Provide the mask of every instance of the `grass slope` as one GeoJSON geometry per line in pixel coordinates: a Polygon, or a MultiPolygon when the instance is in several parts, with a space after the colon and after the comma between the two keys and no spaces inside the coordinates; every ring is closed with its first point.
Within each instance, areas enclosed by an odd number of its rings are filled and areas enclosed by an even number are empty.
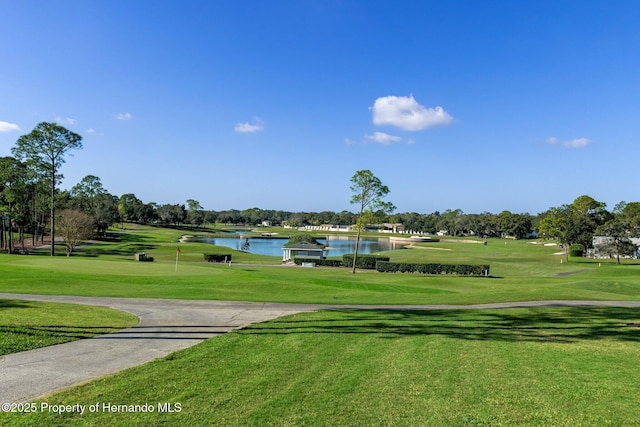
{"type": "Polygon", "coordinates": [[[279,266],[280,258],[248,254],[201,243],[178,243],[179,231],[140,226],[134,230],[120,231],[109,241],[86,246],[72,257],[24,256],[0,255],[1,292],[128,297],[239,300],[352,304],[457,304],[533,300],[578,299],[629,300],[640,294],[640,265],[573,259],[571,263],[561,262],[564,258],[553,254],[557,248],[522,241],[490,240],[488,245],[446,242],[418,244],[412,248],[386,252],[394,261],[490,264],[492,277],[471,277],[383,274],[372,271],[359,271],[355,276],[346,268],[304,268],[279,266]],[[205,263],[202,253],[216,252],[233,253],[233,266],[205,263]],[[154,263],[140,263],[133,261],[133,254],[141,248],[156,259],[154,263]],[[181,249],[177,271],[175,260],[178,245],[181,249]]]}
{"type": "Polygon", "coordinates": [[[137,317],[124,312],[107,308],[61,303],[47,303],[41,302],[0,299],[0,355],[14,353],[95,336],[117,331],[124,328],[135,325],[138,321],[137,317]]]}
{"type": "Polygon", "coordinates": [[[154,413],[98,411],[90,414],[8,414],[0,418],[2,425],[223,425],[227,426],[254,425],[554,425],[637,425],[637,389],[640,373],[635,367],[640,353],[638,328],[624,325],[640,320],[640,310],[624,308],[580,308],[575,307],[490,310],[401,311],[379,310],[305,313],[259,324],[222,336],[140,367],[47,398],[48,405],[110,403],[116,405],[152,404],[154,413]],[[179,404],[180,412],[159,413],[158,404],[179,404]]]}
{"type": "MultiPolygon", "coordinates": [[[[635,365],[640,355],[639,309],[573,307],[490,310],[396,311],[392,310],[326,311],[299,314],[256,325],[211,340],[157,361],[46,398],[47,404],[152,404],[154,413],[99,410],[86,415],[39,412],[31,414],[0,414],[0,425],[516,425],[638,425],[636,392],[640,374],[635,365]],[[166,403],[179,412],[160,412],[166,403]]],[[[426,243],[389,253],[393,260],[421,262],[457,262],[491,264],[491,278],[383,274],[362,271],[353,276],[347,269],[279,267],[279,259],[233,252],[234,267],[206,264],[201,253],[230,250],[197,243],[181,243],[180,265],[175,273],[175,259],[180,231],[141,227],[119,233],[113,240],[84,247],[74,257],[12,256],[0,255],[0,291],[53,294],[360,304],[470,303],[562,299],[639,300],[640,290],[640,265],[629,261],[622,265],[580,259],[562,263],[557,248],[520,241],[490,240],[487,245],[457,242],[426,243]],[[157,260],[153,263],[135,263],[132,253],[142,250],[157,260]]]]}

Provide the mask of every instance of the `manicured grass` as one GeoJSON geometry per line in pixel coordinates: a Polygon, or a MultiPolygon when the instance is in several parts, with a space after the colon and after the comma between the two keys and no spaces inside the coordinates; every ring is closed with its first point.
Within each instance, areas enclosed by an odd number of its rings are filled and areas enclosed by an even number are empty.
{"type": "Polygon", "coordinates": [[[0,355],[8,354],[91,337],[116,331],[136,324],[139,320],[131,314],[107,308],[70,304],[0,299],[0,355]]]}
{"type": "Polygon", "coordinates": [[[549,425],[564,426],[637,425],[637,388],[640,372],[636,367],[640,351],[640,331],[633,324],[640,321],[640,309],[575,307],[490,310],[399,311],[387,310],[351,311],[324,311],[285,317],[221,336],[154,362],[47,398],[48,405],[109,403],[117,405],[153,404],[154,413],[97,412],[86,414],[6,414],[0,417],[1,425],[261,425],[461,425],[549,425]],[[158,403],[180,404],[180,412],[159,413],[158,403]]]}
{"type": "MultiPolygon", "coordinates": [[[[221,336],[158,361],[48,397],[47,404],[100,404],[100,410],[90,414],[0,414],[0,425],[447,425],[636,425],[638,401],[636,390],[640,375],[635,366],[640,354],[639,309],[574,307],[494,310],[395,311],[391,310],[323,311],[286,317],[221,336]],[[101,404],[153,404],[154,413],[105,412],[101,404]],[[157,404],[178,404],[181,412],[160,413],[157,404]]],[[[557,248],[521,241],[489,240],[487,245],[456,242],[426,243],[388,253],[393,261],[491,264],[491,278],[385,274],[363,270],[352,276],[348,269],[280,267],[280,258],[233,252],[233,267],[205,263],[201,254],[230,251],[200,243],[177,243],[178,238],[189,231],[130,225],[110,240],[83,247],[74,257],[20,256],[0,255],[0,292],[133,297],[243,300],[345,304],[459,304],[552,299],[639,300],[640,291],[640,265],[626,260],[624,265],[580,259],[565,263],[557,248]],[[134,263],[133,254],[142,250],[155,258],[153,263],[134,263]],[[174,262],[178,245],[181,249],[177,273],[174,262]]]]}
{"type": "MultiPolygon", "coordinates": [[[[315,268],[285,267],[278,265],[235,264],[231,266],[206,263],[201,254],[216,247],[199,243],[180,244],[181,250],[177,272],[175,271],[176,243],[152,243],[158,247],[148,253],[157,260],[151,263],[134,262],[132,256],[97,254],[94,244],[82,250],[92,251],[92,255],[63,257],[0,255],[0,292],[98,296],[238,300],[348,304],[461,304],[532,300],[575,299],[634,300],[640,295],[640,265],[587,262],[560,263],[560,257],[552,254],[558,249],[520,242],[509,242],[506,246],[498,240],[486,246],[471,244],[444,244],[436,249],[408,249],[389,252],[393,260],[415,260],[445,262],[489,263],[492,277],[428,276],[378,273],[374,271],[360,271],[353,276],[347,268],[315,268]]],[[[123,243],[114,243],[111,249],[116,248],[123,243]]]]}

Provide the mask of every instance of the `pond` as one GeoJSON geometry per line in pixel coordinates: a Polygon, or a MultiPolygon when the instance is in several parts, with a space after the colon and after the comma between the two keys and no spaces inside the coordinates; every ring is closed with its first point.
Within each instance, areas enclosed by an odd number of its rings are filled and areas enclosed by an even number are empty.
{"type": "MultiPolygon", "coordinates": [[[[214,245],[227,247],[241,251],[247,240],[249,244],[246,252],[256,254],[282,257],[283,253],[282,248],[289,240],[285,238],[274,238],[253,237],[249,238],[206,238],[198,239],[198,241],[214,245]]],[[[327,245],[327,250],[325,250],[325,256],[329,257],[342,255],[355,252],[355,237],[349,236],[327,236],[327,239],[316,239],[319,243],[327,245]]],[[[367,254],[390,250],[394,248],[388,238],[375,238],[368,237],[360,239],[359,250],[359,254],[367,254]]]]}

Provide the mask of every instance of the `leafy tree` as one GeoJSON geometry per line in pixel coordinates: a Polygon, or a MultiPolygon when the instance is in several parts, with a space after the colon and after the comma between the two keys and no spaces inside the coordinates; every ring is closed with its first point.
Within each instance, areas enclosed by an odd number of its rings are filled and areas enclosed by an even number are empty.
{"type": "Polygon", "coordinates": [[[143,205],[143,202],[137,198],[134,194],[130,193],[122,195],[119,200],[117,208],[121,219],[124,221],[137,221],[139,218],[139,212],[143,205]]]}
{"type": "Polygon", "coordinates": [[[55,123],[41,122],[30,133],[22,136],[18,139],[12,153],[20,160],[26,159],[33,167],[47,174],[50,187],[50,215],[51,237],[51,256],[55,256],[55,201],[56,185],[62,177],[59,173],[60,166],[65,162],[64,157],[70,150],[82,148],[81,136],[55,123]]]}
{"type": "Polygon", "coordinates": [[[186,215],[186,210],[184,205],[174,204],[166,204],[158,207],[157,212],[160,219],[163,223],[168,223],[172,224],[177,225],[185,221],[186,215]]]}
{"type": "Polygon", "coordinates": [[[359,206],[359,212],[356,224],[357,232],[352,271],[355,275],[360,236],[362,231],[368,222],[373,222],[374,219],[382,214],[387,214],[393,211],[395,207],[392,203],[383,201],[383,199],[389,192],[389,188],[385,185],[369,170],[360,170],[355,173],[351,179],[352,184],[350,188],[353,193],[350,203],[359,206]]]}
{"type": "Polygon", "coordinates": [[[98,233],[105,235],[108,228],[120,220],[120,216],[118,210],[118,200],[117,196],[106,193],[96,196],[95,202],[95,207],[94,220],[96,229],[98,233]]]}
{"type": "MultiPolygon", "coordinates": [[[[4,157],[0,159],[0,247],[4,248],[6,247],[9,253],[13,253],[13,234],[14,224],[24,219],[22,214],[28,204],[29,198],[27,182],[27,168],[23,163],[12,157],[4,157]]],[[[22,232],[20,232],[20,240],[22,240],[22,232]]]]}
{"type": "Polygon", "coordinates": [[[345,210],[342,211],[336,214],[336,217],[334,222],[339,225],[346,225],[353,224],[355,220],[355,215],[351,212],[349,212],[345,210]]]}
{"type": "Polygon", "coordinates": [[[640,233],[640,202],[635,202],[625,203],[623,201],[624,205],[620,212],[622,218],[628,227],[631,234],[637,237],[640,233]]]}
{"type": "Polygon", "coordinates": [[[598,228],[598,235],[609,239],[609,241],[604,243],[600,249],[608,252],[612,252],[615,254],[618,264],[620,264],[620,252],[625,247],[624,243],[628,242],[628,237],[626,227],[618,218],[614,220],[611,220],[602,226],[598,228]]]}
{"type": "Polygon", "coordinates": [[[188,211],[187,212],[187,219],[190,224],[197,225],[202,225],[204,221],[204,215],[203,208],[197,200],[192,199],[188,199],[187,202],[188,211]]]}
{"type": "Polygon", "coordinates": [[[251,209],[246,209],[240,212],[242,218],[242,222],[248,225],[259,225],[264,218],[265,220],[264,215],[262,210],[258,208],[249,208],[251,209]]]}
{"type": "Polygon", "coordinates": [[[29,169],[30,179],[29,190],[30,194],[31,214],[30,222],[33,228],[32,243],[35,247],[39,239],[41,244],[44,244],[44,238],[48,216],[47,218],[47,213],[49,209],[49,204],[48,185],[45,178],[36,169],[29,169]]]}
{"type": "Polygon", "coordinates": [[[584,248],[589,248],[593,246],[593,238],[597,228],[606,222],[611,219],[611,215],[606,209],[606,203],[600,202],[587,195],[582,195],[577,198],[569,205],[571,214],[569,218],[570,225],[571,243],[577,242],[583,244],[584,248]]]}
{"type": "Polygon", "coordinates": [[[226,211],[221,211],[218,215],[217,220],[222,223],[233,224],[237,224],[241,222],[241,218],[240,211],[233,209],[226,211]]]}
{"type": "Polygon", "coordinates": [[[544,213],[539,225],[539,235],[540,235],[546,238],[557,239],[565,248],[566,259],[569,261],[568,248],[571,244],[575,243],[574,239],[574,234],[571,229],[572,223],[571,218],[573,213],[571,207],[567,205],[564,205],[560,207],[555,207],[550,209],[544,213]]]}
{"type": "Polygon", "coordinates": [[[553,208],[543,214],[539,224],[539,234],[548,238],[556,238],[564,245],[569,246],[574,243],[580,243],[586,248],[593,248],[593,239],[597,228],[609,220],[612,216],[606,209],[606,204],[595,200],[589,196],[584,195],[577,198],[569,205],[564,205],[558,208],[553,208]]]}
{"type": "Polygon", "coordinates": [[[141,203],[136,205],[134,214],[138,221],[145,223],[149,223],[152,222],[157,221],[158,217],[157,210],[157,205],[153,201],[149,203],[141,203]]]}
{"type": "Polygon", "coordinates": [[[499,235],[498,228],[495,220],[495,216],[488,212],[484,212],[480,214],[471,214],[467,215],[469,219],[469,226],[471,230],[476,236],[483,237],[490,236],[494,237],[499,235]]]}
{"type": "Polygon", "coordinates": [[[519,239],[528,235],[531,231],[532,222],[530,216],[525,214],[515,214],[508,211],[504,211],[496,216],[496,222],[502,231],[509,235],[519,239]]]}
{"type": "Polygon", "coordinates": [[[93,233],[94,225],[94,219],[89,215],[81,211],[73,209],[65,209],[60,212],[57,225],[65,245],[66,251],[66,255],[70,256],[77,244],[91,237],[93,233]]]}
{"type": "Polygon", "coordinates": [[[295,214],[291,215],[287,221],[287,223],[290,227],[297,228],[303,226],[305,222],[304,214],[302,213],[293,213],[295,214]]]}
{"type": "Polygon", "coordinates": [[[101,195],[107,194],[107,192],[104,188],[99,177],[92,175],[87,175],[79,183],[72,187],[71,194],[74,200],[74,204],[82,211],[90,215],[94,215],[96,211],[96,200],[101,195]]]}
{"type": "Polygon", "coordinates": [[[616,255],[617,264],[620,264],[620,255],[634,255],[637,251],[637,247],[630,241],[631,233],[631,227],[623,214],[619,213],[597,229],[595,233],[606,238],[603,249],[616,255]]]}
{"type": "Polygon", "coordinates": [[[456,236],[461,235],[464,231],[463,223],[462,218],[464,214],[461,209],[457,209],[453,210],[448,209],[440,215],[440,220],[438,224],[438,228],[447,231],[451,235],[456,236]]]}
{"type": "Polygon", "coordinates": [[[218,220],[218,213],[214,211],[209,210],[204,212],[204,221],[207,223],[215,224],[218,220]]]}

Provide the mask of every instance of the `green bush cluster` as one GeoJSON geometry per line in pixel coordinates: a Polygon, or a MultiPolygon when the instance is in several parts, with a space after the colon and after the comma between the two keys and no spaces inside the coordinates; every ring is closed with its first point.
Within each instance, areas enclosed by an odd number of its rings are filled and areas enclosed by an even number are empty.
{"type": "Polygon", "coordinates": [[[294,261],[298,266],[305,262],[314,263],[318,266],[338,267],[342,267],[342,261],[338,259],[327,259],[305,258],[301,258],[295,257],[294,261]]]}
{"type": "Polygon", "coordinates": [[[233,255],[229,254],[209,254],[205,253],[204,255],[204,259],[208,262],[230,262],[233,255]]]}
{"type": "Polygon", "coordinates": [[[478,276],[489,275],[490,269],[490,265],[476,265],[454,264],[426,263],[411,263],[393,262],[379,261],[376,265],[376,270],[380,272],[393,272],[429,274],[452,274],[474,276],[478,276]]]}
{"type": "MultiPolygon", "coordinates": [[[[381,262],[386,262],[391,261],[389,257],[374,255],[358,255],[356,262],[356,268],[363,269],[369,269],[373,270],[376,269],[376,263],[380,261],[381,262]]],[[[344,254],[342,258],[342,264],[347,267],[353,266],[354,254],[344,254]]]]}
{"type": "Polygon", "coordinates": [[[584,253],[584,247],[583,245],[579,243],[575,243],[570,246],[569,251],[569,255],[573,257],[582,257],[584,253]]]}

